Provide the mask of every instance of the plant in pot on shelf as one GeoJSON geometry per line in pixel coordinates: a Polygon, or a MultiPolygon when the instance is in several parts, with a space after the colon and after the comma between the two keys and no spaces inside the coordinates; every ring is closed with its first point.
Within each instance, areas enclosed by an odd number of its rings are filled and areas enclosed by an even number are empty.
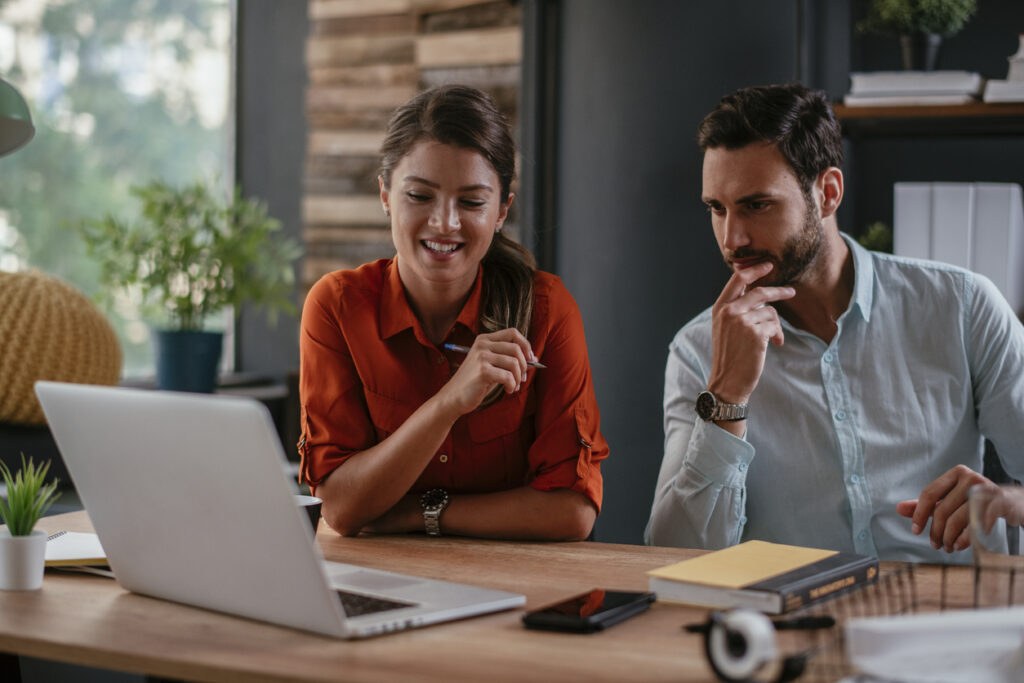
{"type": "Polygon", "coordinates": [[[45,562],[46,532],[35,529],[36,523],[60,495],[56,490],[58,483],[56,479],[44,484],[50,465],[49,461],[37,467],[30,458],[26,461],[22,454],[22,468],[14,475],[5,463],[0,460],[0,475],[6,490],[5,498],[0,501],[0,516],[7,528],[0,529],[0,590],[35,590],[42,586],[45,562]]]}
{"type": "Polygon", "coordinates": [[[977,0],[871,0],[866,19],[857,26],[862,32],[899,36],[903,68],[909,70],[934,70],[942,40],[959,32],[976,11],[977,0]]]}
{"type": "Polygon", "coordinates": [[[294,261],[302,252],[296,243],[280,235],[280,222],[269,216],[263,203],[243,197],[237,187],[227,202],[219,198],[201,181],[178,189],[159,181],[131,188],[141,203],[141,216],[133,222],[110,216],[81,223],[78,227],[89,254],[100,264],[100,282],[108,298],[116,291],[129,293],[142,302],[142,313],[152,324],[156,350],[157,388],[210,393],[215,389],[224,333],[205,329],[212,316],[230,308],[237,314],[243,303],[261,307],[273,322],[278,311],[293,312],[294,261]]]}

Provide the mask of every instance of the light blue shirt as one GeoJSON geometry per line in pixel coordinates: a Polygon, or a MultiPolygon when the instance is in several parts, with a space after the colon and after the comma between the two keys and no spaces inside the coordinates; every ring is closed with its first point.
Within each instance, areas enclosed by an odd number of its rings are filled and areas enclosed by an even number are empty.
{"type": "Polygon", "coordinates": [[[889,559],[935,562],[970,562],[970,549],[952,554],[931,548],[927,529],[918,537],[911,533],[909,520],[896,514],[896,502],[917,497],[924,486],[959,463],[981,472],[985,437],[993,442],[1009,475],[1024,480],[1024,329],[991,280],[957,267],[866,251],[844,234],[852,252],[855,271],[854,293],[830,344],[783,321],[785,341],[781,347],[769,345],[764,372],[750,401],[746,436],[742,439],[696,417],[694,399],[706,387],[711,365],[711,312],[708,308],[680,330],[669,347],[664,396],[665,450],[645,539],[649,544],[718,549],[751,539],[863,553],[889,559]]]}

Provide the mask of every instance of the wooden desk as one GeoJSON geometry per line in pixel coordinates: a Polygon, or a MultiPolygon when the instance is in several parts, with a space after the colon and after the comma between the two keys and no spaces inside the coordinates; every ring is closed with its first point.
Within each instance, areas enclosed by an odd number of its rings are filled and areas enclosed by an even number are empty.
{"type": "MultiPolygon", "coordinates": [[[[84,665],[187,680],[306,681],[536,681],[711,681],[713,676],[703,660],[701,637],[681,632],[682,624],[704,619],[704,611],[656,603],[650,611],[598,634],[579,635],[529,631],[520,626],[520,609],[358,641],[341,641],[127,593],[112,579],[48,571],[41,592],[0,592],[0,651],[84,665]]],[[[528,609],[595,587],[646,590],[646,570],[694,555],[694,551],[596,543],[527,543],[493,542],[453,538],[399,537],[342,538],[324,529],[318,537],[326,558],[419,575],[483,585],[526,594],[528,609]]],[[[39,524],[44,530],[92,530],[86,515],[80,512],[46,518],[39,524]]]]}
{"type": "MultiPolygon", "coordinates": [[[[109,579],[81,574],[48,572],[41,592],[0,592],[0,652],[184,680],[307,681],[487,681],[674,682],[714,680],[704,659],[702,637],[682,632],[681,625],[705,620],[705,611],[656,602],[650,611],[598,634],[580,635],[530,631],[520,625],[520,609],[360,641],[341,641],[131,594],[109,579]]],[[[699,551],[596,543],[518,543],[410,536],[347,539],[323,529],[318,537],[326,558],[418,575],[483,585],[526,594],[529,609],[596,587],[643,590],[647,587],[646,570],[695,555],[699,551]]],[[[47,530],[92,530],[86,514],[78,512],[43,519],[40,526],[47,530]]],[[[921,595],[937,595],[938,571],[928,568],[918,571],[921,595]]],[[[970,585],[967,567],[949,574],[960,585],[970,585]]]]}

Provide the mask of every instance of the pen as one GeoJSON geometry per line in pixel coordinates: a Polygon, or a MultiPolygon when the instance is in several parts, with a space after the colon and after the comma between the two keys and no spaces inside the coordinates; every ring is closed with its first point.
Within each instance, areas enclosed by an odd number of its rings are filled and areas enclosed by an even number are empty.
{"type": "MultiPolygon", "coordinates": [[[[470,348],[465,346],[449,343],[445,343],[443,348],[464,354],[469,352],[470,348]]],[[[535,368],[546,369],[547,366],[537,361],[528,361],[527,365],[535,368]]]]}

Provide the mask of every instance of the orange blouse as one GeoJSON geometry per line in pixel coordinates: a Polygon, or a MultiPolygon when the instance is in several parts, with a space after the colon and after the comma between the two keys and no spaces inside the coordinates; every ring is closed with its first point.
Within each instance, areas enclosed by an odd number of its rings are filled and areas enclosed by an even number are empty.
{"type": "MultiPolygon", "coordinates": [[[[382,259],[351,270],[331,272],[316,283],[304,303],[300,338],[301,478],[314,488],[352,455],[381,442],[448,381],[465,356],[431,344],[409,305],[393,259],[382,259]]],[[[535,354],[547,369],[531,369],[521,390],[459,418],[411,491],[415,493],[439,486],[453,493],[493,492],[528,485],[538,490],[572,489],[586,495],[600,511],[602,492],[601,462],[610,450],[599,429],[599,414],[594,393],[581,316],[574,301],[557,276],[537,271],[535,278],[533,311],[529,339],[535,354]]],[[[470,346],[477,334],[483,269],[445,342],[470,346]]]]}

